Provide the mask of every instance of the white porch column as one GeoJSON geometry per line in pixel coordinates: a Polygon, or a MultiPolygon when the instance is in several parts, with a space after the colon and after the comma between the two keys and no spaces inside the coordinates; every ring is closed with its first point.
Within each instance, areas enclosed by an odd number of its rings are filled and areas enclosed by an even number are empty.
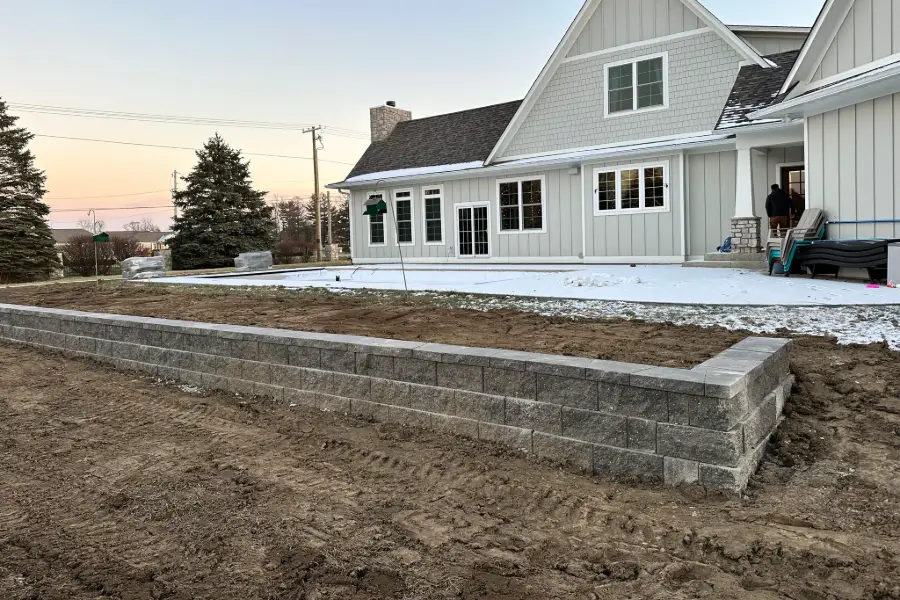
{"type": "Polygon", "coordinates": [[[761,252],[761,235],[760,219],[755,216],[754,209],[753,179],[752,172],[752,156],[753,150],[749,147],[743,148],[738,146],[737,153],[736,193],[735,215],[732,221],[731,233],[733,252],[741,254],[751,254],[761,252]]]}
{"type": "Polygon", "coordinates": [[[736,201],[735,213],[734,218],[750,218],[755,217],[754,210],[752,167],[752,148],[738,148],[737,153],[736,201]]]}

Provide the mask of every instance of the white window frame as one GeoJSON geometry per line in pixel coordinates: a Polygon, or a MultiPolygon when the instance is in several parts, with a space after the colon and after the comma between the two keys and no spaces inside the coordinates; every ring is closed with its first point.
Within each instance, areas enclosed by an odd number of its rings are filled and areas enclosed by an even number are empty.
{"type": "MultiPolygon", "coordinates": [[[[371,215],[367,215],[367,238],[369,247],[386,247],[388,243],[388,239],[389,229],[386,215],[382,215],[384,230],[384,243],[373,243],[372,238],[371,215]]],[[[366,201],[370,200],[372,197],[381,195],[383,201],[387,196],[386,191],[373,191],[366,194],[366,201]]]]}
{"type": "Polygon", "coordinates": [[[644,163],[603,167],[594,167],[592,183],[593,191],[593,215],[597,217],[640,214],[666,213],[671,211],[670,188],[670,161],[656,161],[644,163]],[[664,184],[663,197],[664,207],[645,208],[646,199],[644,169],[648,168],[663,168],[663,180],[664,184]],[[639,170],[639,187],[640,209],[622,209],[622,193],[621,172],[629,170],[639,170]],[[599,201],[598,174],[603,173],[612,173],[616,174],[616,210],[601,211],[598,207],[599,201]]]}
{"type": "Polygon", "coordinates": [[[395,189],[392,194],[393,200],[393,217],[395,221],[396,237],[397,246],[416,246],[415,223],[416,212],[415,209],[415,197],[413,188],[405,189],[395,189]],[[412,242],[400,242],[399,233],[399,222],[397,219],[397,201],[409,201],[410,205],[410,226],[412,242]],[[396,198],[399,193],[408,193],[409,197],[400,198],[396,198]]]}
{"type": "Polygon", "coordinates": [[[429,246],[444,246],[446,243],[446,235],[444,207],[444,186],[442,185],[436,185],[422,186],[421,191],[421,195],[423,234],[423,244],[429,246]],[[428,242],[428,227],[426,205],[426,199],[439,198],[440,202],[441,228],[441,242],[428,242]],[[441,190],[439,195],[434,195],[426,196],[426,190],[432,190],[435,189],[441,190]]]}
{"type": "MultiPolygon", "coordinates": [[[[453,205],[454,235],[454,247],[457,259],[469,261],[482,260],[491,258],[493,253],[493,244],[491,238],[491,233],[490,202],[477,202],[461,203],[453,205]],[[473,210],[473,227],[474,225],[474,209],[480,207],[486,207],[488,242],[488,255],[462,255],[460,252],[459,227],[459,209],[470,208],[473,210]]],[[[474,226],[473,228],[473,252],[474,250],[474,226]]]]}
{"type": "Polygon", "coordinates": [[[548,229],[547,192],[546,178],[543,174],[538,176],[526,176],[514,178],[498,179],[496,183],[496,213],[498,232],[501,235],[546,234],[548,229]],[[542,229],[524,229],[524,216],[522,187],[522,183],[526,181],[541,181],[541,195],[542,229]],[[519,230],[502,230],[502,207],[500,201],[500,185],[507,183],[517,183],[519,190],[519,230]]]}
{"type": "Polygon", "coordinates": [[[669,109],[669,101],[668,52],[658,53],[610,63],[604,64],[604,79],[603,83],[604,99],[604,118],[614,118],[669,109]],[[638,88],[637,63],[655,59],[662,58],[663,66],[663,105],[642,108],[637,108],[638,98],[638,88]],[[609,72],[611,68],[621,66],[632,63],[633,109],[629,111],[622,111],[610,113],[609,94],[609,72]]]}

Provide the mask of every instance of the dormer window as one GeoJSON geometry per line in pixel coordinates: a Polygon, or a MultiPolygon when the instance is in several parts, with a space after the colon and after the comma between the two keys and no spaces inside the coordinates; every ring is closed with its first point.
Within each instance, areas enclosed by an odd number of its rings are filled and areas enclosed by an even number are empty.
{"type": "Polygon", "coordinates": [[[606,117],[617,116],[643,111],[668,108],[667,70],[668,57],[666,53],[657,55],[605,65],[605,79],[607,88],[606,99],[606,117]]]}

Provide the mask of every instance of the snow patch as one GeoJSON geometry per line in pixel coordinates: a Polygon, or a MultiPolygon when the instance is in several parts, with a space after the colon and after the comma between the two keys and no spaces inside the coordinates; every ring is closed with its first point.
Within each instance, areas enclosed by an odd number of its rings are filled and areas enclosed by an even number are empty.
{"type": "Polygon", "coordinates": [[[484,167],[483,161],[475,161],[473,162],[461,163],[446,165],[402,169],[361,175],[346,179],[344,183],[376,182],[382,179],[389,179],[454,172],[484,167]]]}
{"type": "Polygon", "coordinates": [[[574,287],[592,287],[601,288],[622,285],[631,285],[642,284],[641,277],[615,277],[606,273],[597,273],[584,276],[577,276],[565,278],[564,285],[574,287]]]}

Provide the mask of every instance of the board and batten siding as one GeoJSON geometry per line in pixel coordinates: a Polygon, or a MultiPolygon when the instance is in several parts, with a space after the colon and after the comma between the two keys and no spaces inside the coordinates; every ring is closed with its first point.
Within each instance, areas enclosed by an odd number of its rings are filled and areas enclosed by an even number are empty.
{"type": "MultiPolygon", "coordinates": [[[[900,151],[895,144],[900,137],[900,93],[811,117],[807,120],[808,134],[807,177],[807,206],[824,209],[827,221],[887,220],[891,221],[900,219],[900,151]]],[[[830,239],[900,238],[900,223],[829,225],[827,234],[830,239]]]]}
{"type": "Polygon", "coordinates": [[[567,55],[568,58],[643,41],[667,36],[701,28],[706,25],[680,0],[603,0],[591,17],[567,55]]]}
{"type": "Polygon", "coordinates": [[[686,172],[687,215],[688,229],[688,254],[692,257],[700,257],[706,254],[715,252],[731,234],[731,221],[735,213],[736,195],[737,151],[687,155],[686,172]]]}
{"type": "Polygon", "coordinates": [[[786,52],[801,49],[806,39],[806,34],[798,33],[794,34],[786,33],[742,33],[738,36],[752,46],[760,55],[764,56],[786,52]]]}
{"type": "Polygon", "coordinates": [[[696,132],[713,130],[734,84],[742,58],[716,33],[706,32],[698,35],[649,45],[634,49],[565,62],[557,70],[504,153],[505,158],[511,157],[628,142],[696,132]],[[605,117],[605,64],[657,54],[668,52],[668,109],[605,117]]]}
{"type": "Polygon", "coordinates": [[[766,200],[771,190],[771,184],[782,184],[778,165],[801,165],[805,162],[803,145],[796,146],[754,149],[752,155],[752,171],[755,215],[763,219],[763,229],[767,228],[765,205],[766,200]]]}
{"type": "Polygon", "coordinates": [[[603,258],[632,257],[638,260],[642,257],[654,258],[662,257],[681,260],[682,237],[680,164],[681,156],[677,154],[650,158],[630,159],[589,164],[583,167],[583,177],[585,188],[585,209],[584,213],[586,237],[585,256],[588,261],[601,262],[603,258]],[[668,162],[669,210],[665,212],[602,216],[595,216],[593,204],[595,200],[594,193],[597,184],[594,180],[594,169],[635,165],[649,165],[668,162]]]}
{"type": "Polygon", "coordinates": [[[855,0],[846,18],[825,54],[819,67],[811,80],[818,81],[900,52],[900,0],[855,0]]]}
{"type": "MultiPolygon", "coordinates": [[[[488,203],[491,262],[501,262],[505,259],[526,259],[530,257],[544,261],[554,258],[569,259],[577,258],[582,251],[582,234],[580,216],[582,200],[578,176],[570,174],[567,168],[533,172],[507,177],[483,177],[451,180],[435,184],[378,188],[393,197],[395,190],[411,190],[413,194],[413,222],[415,244],[400,247],[404,259],[414,263],[418,259],[427,259],[431,263],[443,261],[460,264],[486,262],[482,259],[458,259],[457,254],[457,233],[456,206],[460,204],[488,203]],[[546,233],[499,233],[498,179],[524,179],[544,177],[546,233]],[[424,245],[424,212],[423,189],[438,186],[443,186],[443,216],[444,240],[441,245],[424,245]]],[[[354,222],[353,241],[353,259],[399,261],[396,231],[392,212],[386,215],[386,246],[369,246],[369,218],[363,215],[363,204],[372,190],[353,190],[351,198],[354,222]]]]}

